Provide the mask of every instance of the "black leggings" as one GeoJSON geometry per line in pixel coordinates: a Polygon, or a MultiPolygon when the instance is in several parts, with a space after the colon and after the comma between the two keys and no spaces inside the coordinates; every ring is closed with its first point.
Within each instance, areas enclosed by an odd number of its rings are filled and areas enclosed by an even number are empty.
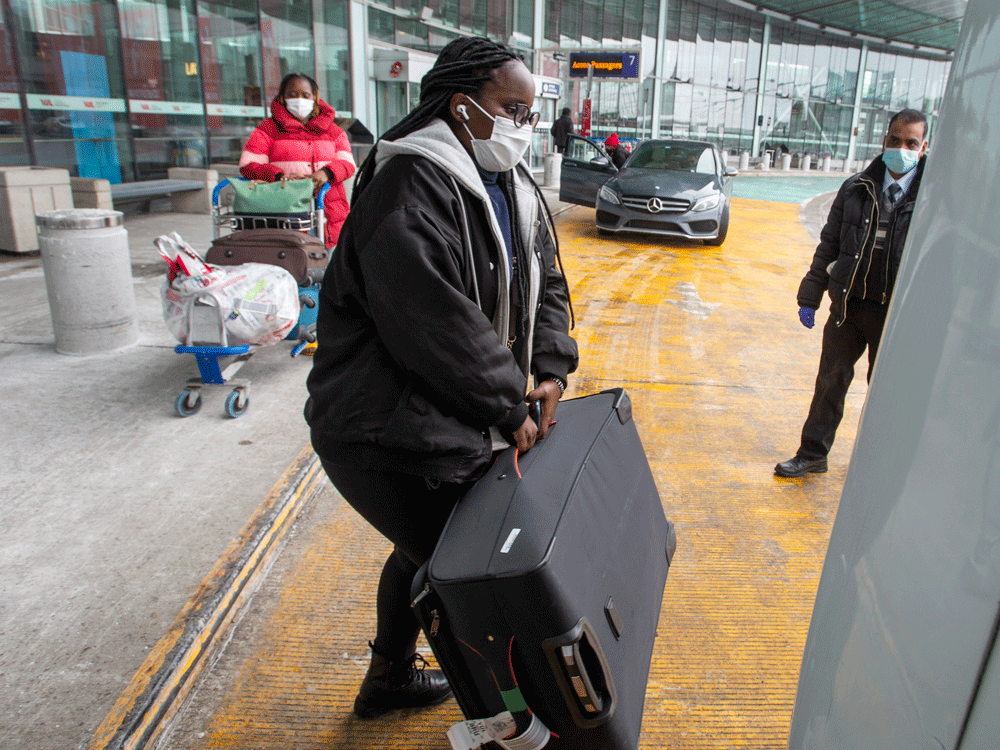
{"type": "Polygon", "coordinates": [[[396,547],[383,566],[377,593],[377,625],[374,650],[391,661],[404,660],[413,654],[419,630],[419,625],[410,606],[412,581],[419,567],[429,559],[454,506],[472,486],[473,482],[432,485],[422,477],[400,473],[356,469],[322,460],[322,465],[336,488],[352,507],[396,547]]]}

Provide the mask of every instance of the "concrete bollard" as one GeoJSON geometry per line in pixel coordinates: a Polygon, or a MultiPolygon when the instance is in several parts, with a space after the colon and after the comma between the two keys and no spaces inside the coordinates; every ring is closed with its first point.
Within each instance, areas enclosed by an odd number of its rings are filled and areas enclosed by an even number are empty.
{"type": "Polygon", "coordinates": [[[806,172],[810,171],[812,158],[808,153],[801,158],[800,164],[801,170],[806,172]]]}
{"type": "Polygon", "coordinates": [[[739,159],[739,170],[742,172],[747,171],[749,168],[750,155],[749,152],[741,152],[739,159]]]}
{"type": "Polygon", "coordinates": [[[791,154],[787,153],[782,153],[780,160],[780,169],[783,171],[789,171],[791,167],[791,154]]]}
{"type": "Polygon", "coordinates": [[[560,186],[560,174],[562,157],[560,153],[549,153],[544,155],[544,184],[548,187],[552,188],[560,186]]]}
{"type": "Polygon", "coordinates": [[[36,216],[39,244],[55,338],[56,352],[69,355],[86,355],[121,350],[138,342],[137,314],[131,269],[127,232],[122,225],[123,213],[102,209],[71,209],[45,212],[36,216]]]}
{"type": "Polygon", "coordinates": [[[831,170],[832,160],[831,156],[827,155],[822,158],[821,167],[823,172],[830,172],[831,170]]]}

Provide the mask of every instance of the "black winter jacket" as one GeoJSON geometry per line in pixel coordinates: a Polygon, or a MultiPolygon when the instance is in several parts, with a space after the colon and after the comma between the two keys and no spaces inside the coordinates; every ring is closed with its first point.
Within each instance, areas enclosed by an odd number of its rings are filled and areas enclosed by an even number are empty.
{"type": "MultiPolygon", "coordinates": [[[[882,189],[886,167],[879,156],[862,172],[849,178],[843,183],[833,204],[809,270],[800,284],[797,299],[800,307],[819,309],[825,290],[831,296],[831,312],[839,326],[845,321],[847,300],[850,296],[865,296],[861,286],[868,275],[879,217],[879,193],[882,189]]],[[[880,276],[886,280],[881,301],[886,304],[891,296],[926,160],[924,156],[917,165],[917,173],[895,211],[887,236],[886,268],[880,276]]]]}
{"type": "Polygon", "coordinates": [[[379,170],[351,209],[321,286],[317,327],[318,345],[308,383],[310,396],[305,409],[315,451],[326,460],[355,467],[404,472],[443,481],[465,481],[486,471],[497,434],[508,436],[527,418],[528,375],[565,378],[577,367],[577,346],[569,335],[568,288],[556,265],[553,231],[530,181],[524,175],[513,176],[517,243],[531,271],[527,346],[507,347],[510,268],[491,204],[471,159],[444,121],[439,120],[403,139],[378,144],[379,170]],[[523,351],[523,363],[514,359],[517,350],[523,351]]]}

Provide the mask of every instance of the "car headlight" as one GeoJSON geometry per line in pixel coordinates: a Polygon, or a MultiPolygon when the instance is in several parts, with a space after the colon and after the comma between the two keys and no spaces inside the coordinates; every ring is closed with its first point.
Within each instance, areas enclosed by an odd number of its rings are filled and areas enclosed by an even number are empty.
{"type": "Polygon", "coordinates": [[[610,203],[617,205],[621,205],[621,201],[619,197],[612,189],[605,185],[600,188],[599,197],[610,203]]]}
{"type": "Polygon", "coordinates": [[[693,211],[704,211],[716,208],[719,204],[721,199],[721,195],[717,193],[703,198],[697,201],[691,209],[693,211]]]}

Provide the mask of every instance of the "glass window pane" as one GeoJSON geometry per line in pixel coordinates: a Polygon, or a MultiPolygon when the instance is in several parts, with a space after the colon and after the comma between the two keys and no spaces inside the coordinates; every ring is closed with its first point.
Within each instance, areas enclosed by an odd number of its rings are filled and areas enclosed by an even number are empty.
{"type": "Polygon", "coordinates": [[[547,46],[558,46],[560,39],[560,11],[564,4],[558,0],[545,0],[544,22],[544,35],[547,46]]]}
{"type": "Polygon", "coordinates": [[[581,43],[585,46],[600,46],[602,37],[603,23],[600,6],[593,0],[582,0],[579,30],[581,43]]]}
{"type": "Polygon", "coordinates": [[[12,40],[4,23],[4,16],[0,13],[0,165],[22,166],[30,164],[30,157],[27,146],[19,89],[12,49],[12,40]]]}
{"type": "Polygon", "coordinates": [[[312,9],[310,0],[260,0],[261,24],[265,102],[269,102],[276,95],[279,84],[284,75],[293,72],[303,72],[313,78],[315,71],[312,25],[312,9]]]}
{"type": "Polygon", "coordinates": [[[123,34],[122,53],[138,179],[166,178],[168,167],[178,166],[202,168],[207,166],[206,127],[197,52],[197,28],[194,0],[168,0],[162,4],[143,0],[123,0],[119,7],[123,34]]]}
{"type": "Polygon", "coordinates": [[[595,2],[594,4],[603,22],[603,29],[600,37],[603,47],[617,47],[622,45],[624,14],[624,0],[604,0],[603,3],[595,2]]]}
{"type": "Polygon", "coordinates": [[[761,91],[760,70],[760,65],[763,34],[763,22],[750,22],[746,61],[747,69],[745,91],[761,91]]]}
{"type": "Polygon", "coordinates": [[[715,28],[715,42],[713,46],[711,85],[718,87],[725,88],[729,81],[729,69],[732,57],[732,47],[733,17],[727,13],[719,12],[716,19],[715,28]]]}
{"type": "Polygon", "coordinates": [[[712,63],[714,32],[715,10],[701,5],[698,12],[697,34],[695,49],[695,71],[694,80],[697,85],[710,85],[712,77],[712,63]]]}
{"type": "Polygon", "coordinates": [[[814,48],[814,56],[811,71],[811,86],[809,94],[812,98],[825,99],[829,98],[828,94],[831,88],[832,81],[831,70],[831,45],[822,43],[814,48]]]}
{"type": "Polygon", "coordinates": [[[767,55],[767,67],[762,76],[764,79],[764,92],[772,94],[777,92],[780,81],[781,73],[780,69],[781,65],[782,27],[776,24],[772,24],[770,39],[767,55]]]}
{"type": "Polygon", "coordinates": [[[849,102],[853,104],[859,83],[858,71],[860,66],[861,52],[860,48],[852,47],[846,51],[846,59],[844,69],[844,82],[842,98],[844,103],[849,102]]]}
{"type": "Polygon", "coordinates": [[[260,61],[260,34],[256,3],[237,0],[199,0],[199,17],[205,97],[207,103],[264,107],[260,61]]]}
{"type": "Polygon", "coordinates": [[[35,151],[38,165],[64,167],[73,175],[106,179],[116,184],[134,176],[128,138],[117,13],[113,0],[51,3],[40,0],[11,0],[10,6],[15,18],[35,151]]]}
{"type": "Polygon", "coordinates": [[[680,9],[680,16],[677,71],[676,76],[678,80],[688,83],[694,82],[695,68],[695,51],[697,35],[697,25],[698,19],[697,6],[690,2],[685,2],[680,9]]]}
{"type": "Polygon", "coordinates": [[[919,98],[911,97],[911,87],[914,83],[911,79],[911,73],[913,66],[913,58],[901,55],[897,57],[897,62],[894,72],[894,80],[890,108],[895,111],[909,107],[911,101],[920,102],[919,98]]]}
{"type": "Polygon", "coordinates": [[[369,8],[368,17],[368,35],[370,40],[374,40],[392,43],[395,41],[395,17],[391,14],[380,11],[374,8],[369,8]]]}
{"type": "Polygon", "coordinates": [[[353,109],[349,82],[350,68],[349,47],[347,25],[347,0],[326,0],[323,5],[323,20],[318,31],[317,43],[320,49],[319,59],[320,63],[319,80],[321,90],[328,104],[341,115],[345,115],[353,109]],[[325,94],[322,90],[325,82],[325,94]]]}
{"type": "Polygon", "coordinates": [[[638,0],[624,0],[623,19],[622,35],[621,36],[623,45],[629,47],[638,45],[641,41],[642,36],[643,4],[638,0]]]}

